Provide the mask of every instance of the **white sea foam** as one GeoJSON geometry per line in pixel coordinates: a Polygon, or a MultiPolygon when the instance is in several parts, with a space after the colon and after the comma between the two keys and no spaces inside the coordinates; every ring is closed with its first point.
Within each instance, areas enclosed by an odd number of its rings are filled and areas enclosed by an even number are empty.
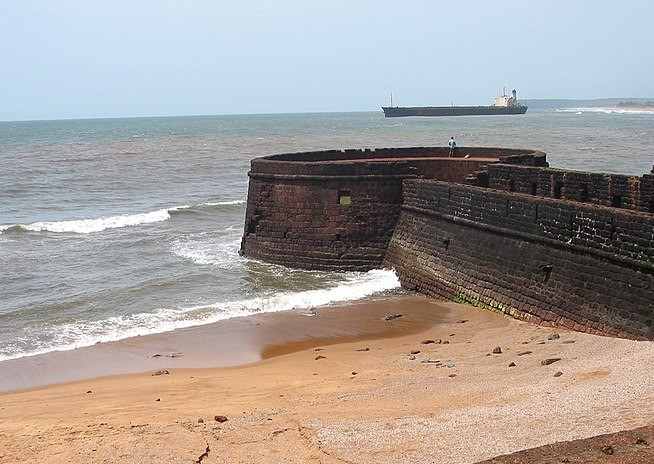
{"type": "Polygon", "coordinates": [[[171,249],[174,254],[182,258],[187,259],[199,265],[211,265],[220,267],[226,269],[232,269],[234,264],[240,260],[245,260],[238,253],[241,239],[240,234],[237,236],[232,236],[228,240],[204,239],[179,240],[174,242],[171,249]]]}
{"type": "Polygon", "coordinates": [[[0,225],[0,233],[13,229],[37,232],[43,232],[89,234],[109,229],[128,227],[165,221],[171,219],[171,213],[187,210],[197,207],[210,206],[208,207],[239,205],[246,202],[243,200],[228,200],[230,201],[209,202],[201,203],[195,206],[189,205],[184,205],[142,213],[120,215],[87,219],[72,220],[45,222],[36,222],[29,224],[12,224],[0,225]]]}
{"type": "Polygon", "coordinates": [[[201,203],[199,206],[222,206],[239,205],[244,204],[247,202],[244,200],[232,200],[230,201],[208,202],[201,203]]]}
{"type": "Polygon", "coordinates": [[[269,297],[262,297],[225,304],[217,303],[186,308],[185,311],[212,310],[226,310],[234,315],[249,314],[256,312],[273,312],[294,309],[307,309],[339,302],[359,299],[376,293],[396,288],[400,286],[399,280],[394,272],[389,270],[373,270],[365,273],[356,273],[348,274],[344,283],[324,289],[307,290],[298,292],[284,292],[275,294],[269,297]]]}
{"type": "Polygon", "coordinates": [[[574,108],[562,108],[555,110],[559,112],[580,114],[587,113],[619,114],[635,114],[654,115],[654,109],[640,109],[630,108],[608,107],[576,107],[574,108]]]}
{"type": "Polygon", "coordinates": [[[59,233],[68,232],[82,234],[87,234],[105,230],[146,224],[163,221],[170,219],[170,209],[161,209],[154,211],[145,213],[104,217],[93,219],[72,220],[53,222],[38,222],[27,225],[21,227],[30,231],[45,231],[59,233]]]}
{"type": "MultiPolygon", "coordinates": [[[[98,321],[81,321],[54,326],[51,330],[52,339],[48,341],[47,345],[38,347],[27,352],[19,352],[20,340],[10,345],[0,357],[0,361],[56,351],[64,351],[93,345],[99,342],[109,342],[131,337],[170,331],[181,328],[207,324],[230,318],[250,315],[262,312],[275,312],[296,309],[308,309],[321,306],[360,299],[378,293],[394,289],[401,285],[394,272],[389,270],[373,270],[365,273],[347,273],[343,282],[328,288],[293,292],[281,292],[268,296],[236,301],[215,303],[175,309],[163,308],[148,312],[112,317],[98,321]]],[[[30,333],[25,336],[33,341],[30,333]]]]}

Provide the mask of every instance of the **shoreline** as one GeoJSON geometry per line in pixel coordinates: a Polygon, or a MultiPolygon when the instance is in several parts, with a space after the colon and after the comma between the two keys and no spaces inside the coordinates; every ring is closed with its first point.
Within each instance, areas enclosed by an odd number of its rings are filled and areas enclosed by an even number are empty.
{"type": "Polygon", "coordinates": [[[310,348],[314,346],[401,336],[423,330],[448,318],[448,309],[446,305],[422,296],[402,296],[373,297],[345,303],[317,307],[311,310],[291,310],[256,314],[223,320],[212,323],[122,339],[64,351],[56,351],[25,357],[0,361],[0,394],[116,375],[137,374],[161,369],[234,367],[258,362],[264,359],[310,348]],[[384,314],[405,313],[391,325],[383,319],[384,314]]]}
{"type": "MultiPolygon", "coordinates": [[[[0,395],[0,462],[102,463],[196,462],[206,452],[202,462],[259,463],[373,463],[430,462],[471,463],[530,448],[654,424],[654,384],[646,367],[654,362],[654,342],[636,342],[537,326],[464,305],[423,299],[425,313],[439,314],[435,319],[422,320],[421,305],[410,296],[360,301],[359,311],[319,309],[320,316],[268,313],[272,320],[297,318],[304,326],[323,325],[332,337],[309,336],[294,342],[284,333],[281,342],[259,344],[270,357],[249,364],[218,368],[168,367],[169,374],[153,375],[153,369],[142,373],[101,377],[0,395]],[[372,321],[391,330],[357,335],[358,329],[372,321]],[[402,317],[384,322],[383,314],[402,313],[402,317]],[[544,360],[561,358],[544,366],[544,360]],[[499,345],[501,353],[492,353],[499,345]]],[[[193,358],[187,355],[166,360],[169,364],[193,358]]],[[[259,330],[273,332],[271,322],[258,326],[259,330]]]]}

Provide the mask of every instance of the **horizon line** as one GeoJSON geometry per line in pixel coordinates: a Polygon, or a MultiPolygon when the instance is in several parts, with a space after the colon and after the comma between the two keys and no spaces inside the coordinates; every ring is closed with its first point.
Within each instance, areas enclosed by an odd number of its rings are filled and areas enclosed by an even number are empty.
{"type": "MultiPolygon", "coordinates": [[[[339,111],[317,111],[266,112],[242,113],[220,113],[176,114],[144,115],[110,116],[83,116],[52,118],[18,119],[0,119],[0,123],[39,122],[74,121],[102,120],[125,119],[143,119],[193,117],[239,116],[262,116],[285,115],[320,114],[340,114],[363,113],[371,113],[381,111],[379,110],[361,110],[339,111]]],[[[598,98],[523,98],[522,101],[538,102],[557,101],[595,101],[618,100],[654,100],[654,97],[600,97],[598,98]]]]}

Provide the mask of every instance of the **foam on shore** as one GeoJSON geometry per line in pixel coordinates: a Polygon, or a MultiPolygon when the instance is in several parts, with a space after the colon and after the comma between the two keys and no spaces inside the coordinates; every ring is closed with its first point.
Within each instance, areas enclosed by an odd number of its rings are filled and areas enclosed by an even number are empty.
{"type": "Polygon", "coordinates": [[[208,324],[227,319],[261,313],[276,312],[297,309],[308,309],[343,302],[352,301],[400,287],[400,283],[394,272],[389,270],[374,270],[364,273],[348,273],[341,282],[328,288],[293,292],[281,292],[248,299],[177,308],[159,308],[153,311],[112,317],[95,321],[82,320],[69,323],[54,325],[48,331],[49,339],[37,344],[36,348],[25,350],[24,345],[34,346],[35,340],[28,333],[4,347],[0,355],[0,361],[47,353],[54,351],[65,351],[93,345],[97,343],[115,341],[127,338],[172,331],[177,329],[208,324]]]}

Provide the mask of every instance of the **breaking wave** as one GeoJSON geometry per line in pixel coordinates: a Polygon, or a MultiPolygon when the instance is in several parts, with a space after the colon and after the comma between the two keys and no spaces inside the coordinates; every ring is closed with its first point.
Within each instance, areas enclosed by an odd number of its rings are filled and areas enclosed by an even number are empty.
{"type": "Polygon", "coordinates": [[[162,308],[153,311],[112,317],[97,321],[80,321],[52,326],[48,330],[48,339],[35,348],[25,351],[25,346],[32,346],[38,334],[28,333],[6,345],[0,353],[0,361],[56,351],[65,351],[93,345],[99,342],[109,342],[137,336],[171,331],[177,329],[211,323],[226,319],[266,312],[275,312],[296,309],[309,309],[314,307],[355,300],[397,288],[401,285],[394,272],[389,270],[372,270],[364,273],[346,273],[344,281],[327,288],[301,291],[280,292],[271,295],[236,301],[215,303],[190,307],[162,308]]]}
{"type": "Polygon", "coordinates": [[[229,200],[231,201],[208,202],[198,204],[193,206],[185,205],[142,213],[119,215],[88,219],[71,220],[47,222],[36,222],[29,224],[14,224],[0,225],[0,233],[11,232],[42,232],[65,233],[88,234],[112,229],[135,226],[165,221],[171,218],[172,214],[212,207],[228,207],[245,204],[245,200],[229,200]]]}
{"type": "Polygon", "coordinates": [[[637,114],[654,115],[654,109],[639,109],[629,108],[607,107],[577,107],[573,108],[564,108],[556,109],[556,112],[571,113],[581,114],[586,113],[620,114],[637,114]]]}
{"type": "MultiPolygon", "coordinates": [[[[183,241],[179,240],[174,243],[172,247],[172,252],[179,257],[189,260],[196,264],[217,266],[228,270],[232,268],[236,262],[242,260],[238,253],[241,241],[240,233],[238,236],[231,237],[228,241],[222,240],[191,240],[183,241]]],[[[240,232],[241,228],[236,229],[240,232]]]]}

